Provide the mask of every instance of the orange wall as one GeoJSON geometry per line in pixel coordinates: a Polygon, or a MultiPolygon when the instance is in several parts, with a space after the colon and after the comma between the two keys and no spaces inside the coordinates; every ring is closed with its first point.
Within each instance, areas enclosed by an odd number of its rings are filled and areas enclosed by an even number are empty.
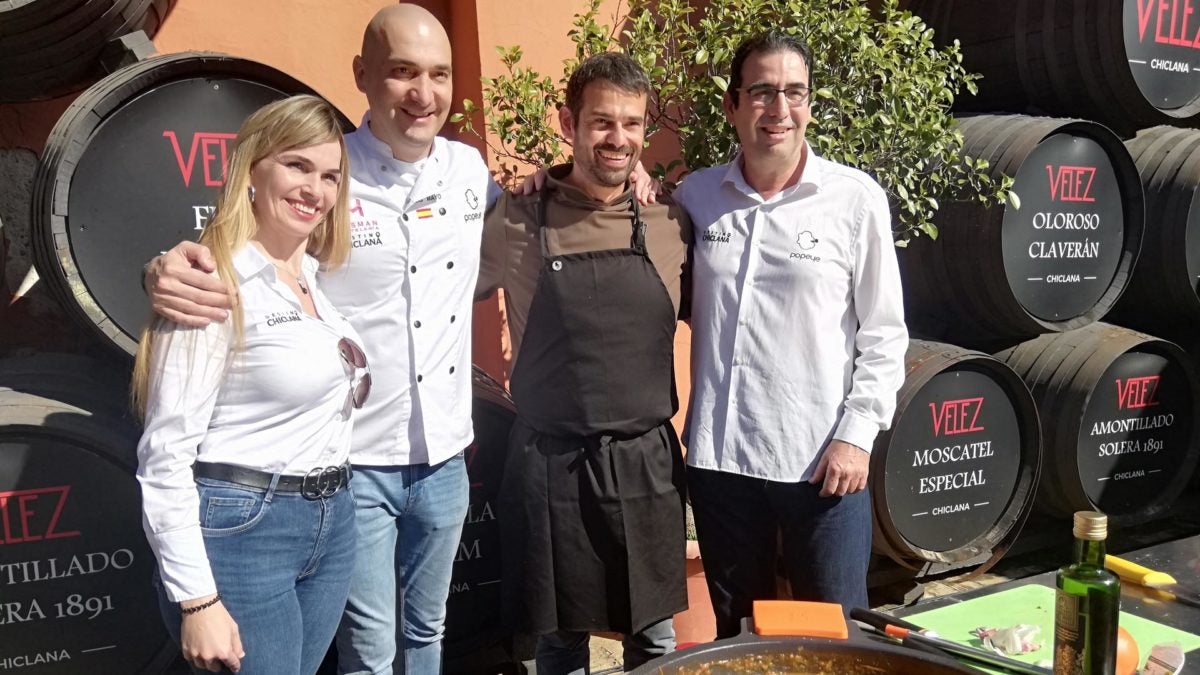
{"type": "Polygon", "coordinates": [[[355,87],[350,66],[359,49],[363,30],[371,16],[381,7],[392,3],[382,0],[294,0],[280,1],[258,0],[180,0],[154,39],[157,49],[164,53],[187,51],[217,51],[259,61],[283,70],[316,89],[357,123],[366,105],[365,98],[355,87]]]}

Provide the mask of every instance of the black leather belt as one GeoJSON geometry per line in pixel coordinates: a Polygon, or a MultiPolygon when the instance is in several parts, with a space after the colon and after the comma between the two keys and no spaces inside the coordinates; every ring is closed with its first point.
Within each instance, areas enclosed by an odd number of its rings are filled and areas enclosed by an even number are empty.
{"type": "MultiPolygon", "coordinates": [[[[332,496],[348,485],[351,477],[351,467],[349,463],[337,466],[315,468],[303,475],[281,475],[274,489],[278,492],[288,492],[299,493],[307,499],[313,500],[332,496]]],[[[274,474],[264,471],[222,463],[196,462],[193,466],[194,477],[206,478],[233,483],[251,488],[265,490],[270,487],[274,474]]]]}

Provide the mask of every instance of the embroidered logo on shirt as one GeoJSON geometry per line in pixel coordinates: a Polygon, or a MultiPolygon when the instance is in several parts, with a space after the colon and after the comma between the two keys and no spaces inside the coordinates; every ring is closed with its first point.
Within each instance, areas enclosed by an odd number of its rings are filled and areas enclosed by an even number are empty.
{"type": "Polygon", "coordinates": [[[422,208],[418,209],[416,213],[419,219],[427,219],[433,217],[433,212],[431,208],[422,208]]]}
{"type": "Polygon", "coordinates": [[[732,235],[728,232],[723,232],[710,230],[706,230],[702,236],[702,240],[706,242],[717,243],[729,243],[732,235]]]}
{"type": "MultiPolygon", "coordinates": [[[[796,239],[797,246],[803,251],[807,251],[811,250],[819,243],[819,239],[809,230],[802,230],[798,232],[796,239]]],[[[792,251],[789,256],[790,259],[799,260],[808,260],[814,262],[821,262],[821,257],[812,255],[808,253],[798,252],[792,251]]]]}
{"type": "MultiPolygon", "coordinates": [[[[360,231],[357,223],[352,230],[352,248],[362,248],[378,246],[383,246],[382,237],[379,229],[370,229],[367,231],[360,231]]],[[[377,228],[375,221],[369,221],[369,228],[377,228]]]]}
{"type": "Polygon", "coordinates": [[[266,321],[266,326],[271,327],[288,323],[301,321],[301,316],[298,310],[293,310],[285,312],[276,312],[267,314],[266,321]]]}
{"type": "Polygon", "coordinates": [[[472,191],[474,190],[468,188],[465,192],[464,196],[466,201],[468,205],[471,210],[475,210],[478,208],[479,202],[477,195],[472,191]]]}
{"type": "Polygon", "coordinates": [[[355,197],[354,206],[350,210],[351,216],[358,216],[351,218],[351,247],[356,248],[363,248],[383,245],[379,221],[375,218],[367,218],[361,200],[355,197]]]}

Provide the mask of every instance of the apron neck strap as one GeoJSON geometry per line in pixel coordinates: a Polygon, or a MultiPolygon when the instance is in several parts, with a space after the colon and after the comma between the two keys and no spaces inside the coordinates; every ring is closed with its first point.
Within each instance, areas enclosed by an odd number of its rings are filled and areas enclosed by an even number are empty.
{"type": "MultiPolygon", "coordinates": [[[[538,193],[538,202],[536,208],[542,259],[547,261],[550,257],[547,238],[547,208],[553,188],[546,184],[538,193]]],[[[645,236],[646,226],[640,215],[640,206],[636,197],[631,195],[631,231],[630,248],[642,255],[646,256],[645,236]]]]}

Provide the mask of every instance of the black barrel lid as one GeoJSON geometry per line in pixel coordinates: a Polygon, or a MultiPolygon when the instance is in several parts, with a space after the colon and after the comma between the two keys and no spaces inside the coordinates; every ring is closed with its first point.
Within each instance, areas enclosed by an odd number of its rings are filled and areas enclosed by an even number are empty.
{"type": "Polygon", "coordinates": [[[53,365],[40,372],[48,387],[34,380],[34,370],[0,361],[0,385],[0,599],[0,670],[36,673],[160,673],[178,654],[163,625],[151,579],[157,564],[141,529],[140,489],[134,474],[139,430],[119,410],[125,385],[102,386],[92,372],[72,375],[53,365]],[[67,388],[67,382],[76,389],[70,403],[33,393],[67,388]]]}
{"type": "Polygon", "coordinates": [[[1045,321],[1062,322],[1089,312],[1110,289],[1122,258],[1125,235],[1124,195],[1107,149],[1087,136],[1058,132],[1042,140],[1024,161],[1015,176],[1013,190],[1020,196],[1020,208],[1006,207],[1003,222],[1002,246],[1007,280],[1018,301],[1030,314],[1045,321]]]}
{"type": "Polygon", "coordinates": [[[154,57],[120,70],[89,89],[67,110],[52,132],[37,173],[34,198],[35,258],[40,274],[79,322],[129,354],[135,352],[137,338],[148,317],[148,304],[141,286],[140,270],[147,261],[183,240],[194,240],[210,215],[237,129],[249,114],[266,103],[294,94],[314,92],[298,80],[264,64],[220,54],[185,53],[154,57]]]}
{"type": "Polygon", "coordinates": [[[1164,111],[1171,111],[1193,105],[1200,97],[1200,15],[1190,3],[1141,0],[1125,0],[1122,15],[1124,45],[1130,71],[1139,90],[1151,105],[1164,111]]]}
{"type": "Polygon", "coordinates": [[[1022,465],[1022,424],[1009,392],[990,373],[963,363],[939,373],[913,395],[906,410],[895,422],[885,467],[884,495],[891,518],[900,534],[918,548],[942,552],[968,545],[995,527],[1012,500],[1022,465]]]}

